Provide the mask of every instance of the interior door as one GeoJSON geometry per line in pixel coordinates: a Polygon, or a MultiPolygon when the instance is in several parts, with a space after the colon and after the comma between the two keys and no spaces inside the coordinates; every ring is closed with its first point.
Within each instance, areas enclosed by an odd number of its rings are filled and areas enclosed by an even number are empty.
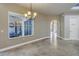
{"type": "Polygon", "coordinates": [[[78,16],[70,16],[70,39],[74,40],[78,39],[78,16]]]}

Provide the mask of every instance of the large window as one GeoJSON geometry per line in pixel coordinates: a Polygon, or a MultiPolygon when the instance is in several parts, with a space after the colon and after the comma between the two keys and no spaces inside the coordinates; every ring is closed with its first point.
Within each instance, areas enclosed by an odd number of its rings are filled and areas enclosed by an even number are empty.
{"type": "Polygon", "coordinates": [[[33,20],[32,19],[28,19],[21,15],[16,13],[10,12],[8,14],[9,19],[8,17],[8,26],[9,24],[8,29],[8,34],[9,38],[20,37],[31,35],[33,34],[33,20]]]}

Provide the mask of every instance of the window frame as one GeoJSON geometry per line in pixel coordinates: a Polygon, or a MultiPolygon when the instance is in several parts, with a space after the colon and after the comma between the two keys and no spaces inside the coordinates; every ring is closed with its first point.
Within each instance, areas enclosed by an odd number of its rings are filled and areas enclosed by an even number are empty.
{"type": "Polygon", "coordinates": [[[9,34],[10,36],[9,31],[9,24],[10,20],[9,16],[12,15],[17,16],[21,16],[23,18],[21,19],[24,20],[29,20],[22,15],[22,14],[14,12],[8,11],[8,38],[10,39],[14,39],[19,38],[17,39],[24,37],[29,37],[34,35],[34,18],[32,21],[32,34],[30,35],[24,35],[24,25],[23,21],[22,21],[22,35],[17,37],[14,37],[10,38],[9,34]]]}

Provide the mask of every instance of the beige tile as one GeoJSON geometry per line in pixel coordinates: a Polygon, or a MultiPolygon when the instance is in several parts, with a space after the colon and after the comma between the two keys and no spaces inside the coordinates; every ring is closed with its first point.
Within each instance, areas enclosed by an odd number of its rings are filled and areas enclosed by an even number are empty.
{"type": "Polygon", "coordinates": [[[71,41],[67,40],[69,41],[65,40],[67,41],[63,40],[58,40],[58,44],[57,48],[53,48],[55,47],[52,45],[50,45],[49,40],[50,39],[47,39],[34,43],[26,45],[23,46],[18,48],[12,49],[8,51],[2,52],[1,51],[0,56],[74,56],[79,55],[79,41],[71,41]]]}

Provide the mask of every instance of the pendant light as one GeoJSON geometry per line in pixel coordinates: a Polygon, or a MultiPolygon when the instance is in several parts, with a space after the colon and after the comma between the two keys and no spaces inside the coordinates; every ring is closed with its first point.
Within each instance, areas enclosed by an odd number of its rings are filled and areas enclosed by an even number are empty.
{"type": "Polygon", "coordinates": [[[25,17],[29,19],[34,19],[37,15],[37,13],[32,11],[32,3],[30,3],[30,9],[31,10],[27,11],[28,12],[24,14],[25,17]]]}

